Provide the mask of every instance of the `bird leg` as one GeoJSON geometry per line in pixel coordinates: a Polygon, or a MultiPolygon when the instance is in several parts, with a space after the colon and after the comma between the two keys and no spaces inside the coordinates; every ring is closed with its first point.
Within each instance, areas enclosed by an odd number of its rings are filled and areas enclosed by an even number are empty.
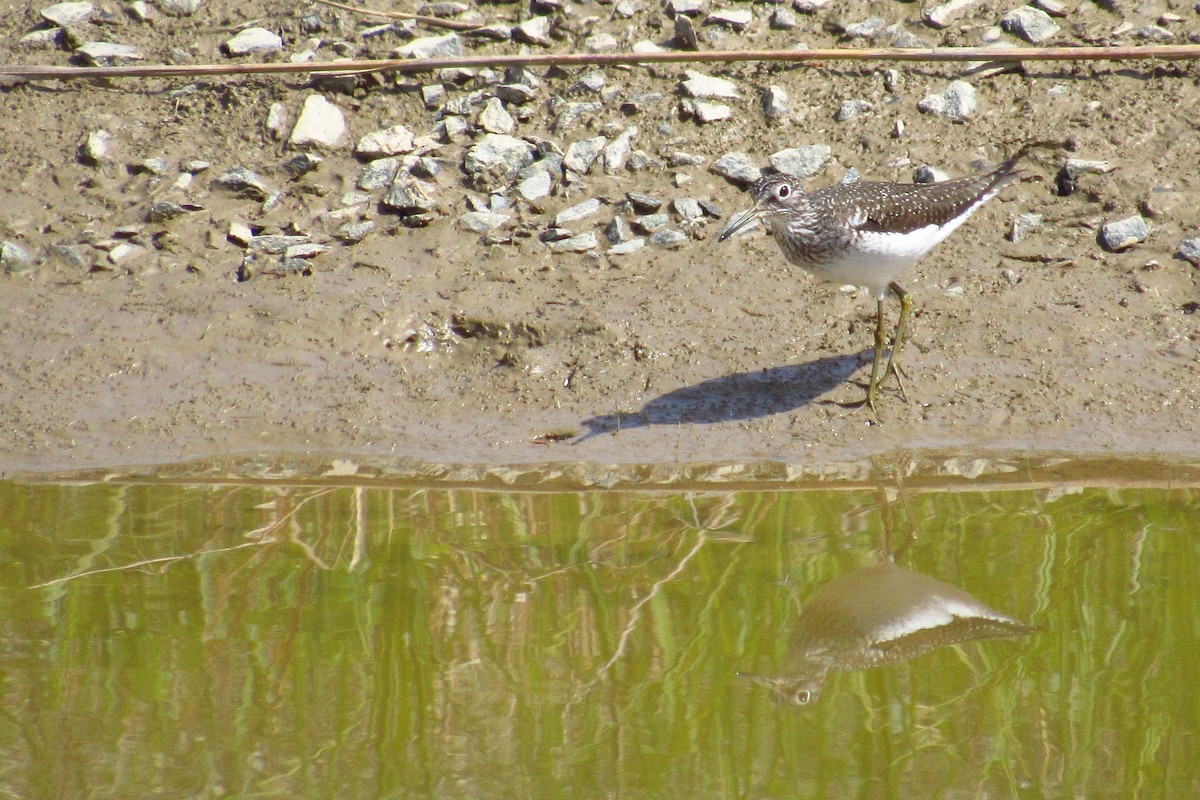
{"type": "MultiPolygon", "coordinates": [[[[874,342],[875,346],[871,373],[867,391],[866,404],[871,410],[875,417],[879,419],[876,403],[877,390],[880,379],[880,371],[883,349],[886,342],[885,321],[885,310],[884,299],[877,300],[877,317],[874,342]]],[[[891,361],[889,358],[889,369],[891,361]]]]}
{"type": "MultiPolygon", "coordinates": [[[[910,315],[912,304],[912,300],[908,292],[897,283],[893,282],[887,287],[898,297],[901,309],[895,338],[892,350],[885,369],[883,379],[886,379],[889,374],[895,375],[900,391],[901,397],[908,403],[908,398],[903,379],[903,371],[899,359],[899,355],[904,343],[908,319],[910,315]]],[[[877,349],[878,347],[879,335],[877,331],[877,349]]],[[[879,304],[882,308],[882,300],[879,304]]]]}

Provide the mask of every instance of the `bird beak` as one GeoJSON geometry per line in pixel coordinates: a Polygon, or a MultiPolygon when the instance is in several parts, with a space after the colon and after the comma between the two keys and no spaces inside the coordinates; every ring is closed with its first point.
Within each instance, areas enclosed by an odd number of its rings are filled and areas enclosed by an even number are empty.
{"type": "Polygon", "coordinates": [[[718,237],[717,242],[723,242],[739,230],[756,221],[763,215],[763,211],[757,204],[749,209],[733,217],[721,232],[718,237]]]}

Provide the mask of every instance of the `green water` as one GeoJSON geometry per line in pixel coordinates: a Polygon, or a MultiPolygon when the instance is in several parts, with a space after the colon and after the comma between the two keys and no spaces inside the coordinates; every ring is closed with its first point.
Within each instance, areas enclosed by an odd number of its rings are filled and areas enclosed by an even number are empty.
{"type": "Polygon", "coordinates": [[[1200,489],[1187,488],[910,491],[900,487],[712,492],[515,492],[343,486],[0,483],[0,797],[573,798],[1180,798],[1200,796],[1200,489]],[[872,670],[830,672],[818,701],[802,707],[779,703],[757,677],[786,674],[798,611],[823,585],[883,559],[887,548],[904,570],[944,582],[1039,630],[1028,635],[957,644],[872,670]]]}

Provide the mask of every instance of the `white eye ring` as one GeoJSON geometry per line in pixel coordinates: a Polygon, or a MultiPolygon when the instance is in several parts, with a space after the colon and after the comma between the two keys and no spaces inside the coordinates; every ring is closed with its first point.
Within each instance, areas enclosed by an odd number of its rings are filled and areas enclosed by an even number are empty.
{"type": "Polygon", "coordinates": [[[786,185],[781,185],[776,192],[776,196],[780,199],[786,199],[790,194],[790,187],[786,185]]]}

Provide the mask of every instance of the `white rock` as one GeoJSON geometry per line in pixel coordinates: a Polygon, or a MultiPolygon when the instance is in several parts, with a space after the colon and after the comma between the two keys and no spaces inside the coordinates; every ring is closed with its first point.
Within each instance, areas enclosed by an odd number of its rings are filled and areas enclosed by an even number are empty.
{"type": "Polygon", "coordinates": [[[697,101],[695,104],[695,114],[696,118],[699,122],[704,124],[721,121],[732,117],[733,113],[732,109],[728,105],[706,102],[708,101],[697,101]]]}
{"type": "Polygon", "coordinates": [[[526,20],[514,27],[513,31],[515,39],[526,43],[546,46],[551,43],[549,38],[550,16],[537,16],[526,20]]]}
{"type": "Polygon", "coordinates": [[[764,115],[769,119],[774,120],[785,119],[789,114],[788,97],[786,91],[777,85],[771,85],[763,92],[761,103],[764,115]]]}
{"type": "Polygon", "coordinates": [[[684,72],[688,79],[680,84],[687,96],[694,98],[735,98],[739,96],[736,85],[731,81],[721,78],[711,76],[692,70],[688,70],[684,72]]]}
{"type": "Polygon", "coordinates": [[[93,16],[95,9],[91,3],[85,2],[65,2],[52,5],[42,9],[40,13],[43,18],[49,22],[60,27],[67,28],[86,22],[93,16]]]}
{"type": "Polygon", "coordinates": [[[531,202],[545,198],[549,195],[552,187],[552,177],[550,173],[544,170],[539,170],[517,184],[516,191],[524,199],[531,202]]]}
{"type": "Polygon", "coordinates": [[[956,122],[968,120],[974,113],[977,107],[976,92],[972,85],[964,81],[954,81],[941,93],[928,96],[918,103],[918,109],[923,112],[933,114],[956,122]]]}
{"type": "Polygon", "coordinates": [[[565,168],[581,175],[587,173],[591,168],[608,142],[607,137],[599,136],[593,138],[574,142],[569,146],[564,157],[564,164],[565,168]]]}
{"type": "Polygon", "coordinates": [[[82,55],[90,64],[106,64],[117,61],[139,60],[145,58],[134,46],[109,42],[88,42],[75,49],[75,53],[82,55]]]}
{"type": "Polygon", "coordinates": [[[595,249],[598,245],[598,240],[594,232],[589,231],[568,238],[548,243],[549,249],[553,252],[584,252],[595,249]]]}
{"type": "Polygon", "coordinates": [[[747,9],[729,10],[722,9],[713,12],[706,17],[705,24],[719,24],[737,30],[745,30],[753,20],[753,13],[747,9]]]}
{"type": "Polygon", "coordinates": [[[534,160],[534,147],[527,142],[513,136],[489,133],[467,151],[464,161],[464,168],[470,175],[479,175],[484,173],[497,174],[507,179],[514,176],[534,160]]]}
{"type": "Polygon", "coordinates": [[[478,125],[487,132],[499,134],[511,134],[515,129],[515,122],[513,118],[506,110],[501,100],[497,97],[491,97],[478,117],[478,125]]]}
{"type": "Polygon", "coordinates": [[[947,0],[949,1],[923,11],[923,16],[927,24],[935,28],[942,29],[948,27],[954,20],[960,16],[965,9],[980,1],[978,0],[947,0]]]}
{"type": "Polygon", "coordinates": [[[392,51],[392,58],[408,58],[423,59],[460,56],[464,53],[461,36],[452,33],[441,36],[422,37],[392,51]]]}
{"type": "Polygon", "coordinates": [[[238,56],[258,52],[268,52],[282,50],[283,42],[280,36],[271,31],[261,27],[252,27],[244,30],[225,42],[224,48],[230,56],[238,56]]]}
{"type": "Polygon", "coordinates": [[[389,128],[375,131],[367,134],[360,139],[355,148],[355,154],[367,158],[375,158],[411,152],[414,147],[414,140],[413,133],[406,127],[402,125],[396,125],[389,128]]]}
{"type": "Polygon", "coordinates": [[[561,211],[555,217],[555,225],[561,227],[571,222],[588,217],[596,213],[602,208],[602,204],[599,199],[591,198],[561,211]]]}
{"type": "Polygon", "coordinates": [[[201,5],[203,0],[157,0],[157,4],[165,12],[174,16],[189,16],[195,13],[201,5]]]}
{"type": "Polygon", "coordinates": [[[603,149],[602,156],[605,173],[615,173],[624,169],[632,148],[632,141],[638,132],[638,127],[631,125],[626,128],[603,149]]]}
{"type": "Polygon", "coordinates": [[[506,224],[512,218],[505,214],[479,211],[465,212],[458,218],[460,223],[467,229],[477,233],[488,233],[506,224]]]}
{"type": "Polygon", "coordinates": [[[288,141],[293,147],[313,146],[336,148],[342,146],[348,138],[348,126],[340,109],[320,95],[314,93],[306,99],[288,141]]]}
{"type": "Polygon", "coordinates": [[[1060,28],[1046,12],[1030,6],[1023,6],[1006,13],[1001,19],[1001,24],[1005,31],[1016,35],[1028,42],[1034,44],[1038,44],[1049,40],[1059,32],[1060,28]]]}
{"type": "Polygon", "coordinates": [[[617,49],[619,44],[615,37],[606,33],[600,33],[587,37],[583,42],[584,48],[587,52],[594,53],[608,52],[617,49]]]}
{"type": "Polygon", "coordinates": [[[769,156],[769,162],[775,170],[795,175],[801,178],[807,178],[816,175],[825,167],[831,156],[831,148],[827,145],[805,145],[798,147],[781,150],[769,156]]]}
{"type": "Polygon", "coordinates": [[[615,245],[606,250],[606,255],[613,256],[627,255],[641,249],[645,246],[645,239],[638,237],[615,245]]]}
{"type": "Polygon", "coordinates": [[[112,137],[106,130],[100,129],[88,133],[82,147],[82,154],[85,161],[92,164],[101,164],[110,160],[110,146],[112,137]]]}

